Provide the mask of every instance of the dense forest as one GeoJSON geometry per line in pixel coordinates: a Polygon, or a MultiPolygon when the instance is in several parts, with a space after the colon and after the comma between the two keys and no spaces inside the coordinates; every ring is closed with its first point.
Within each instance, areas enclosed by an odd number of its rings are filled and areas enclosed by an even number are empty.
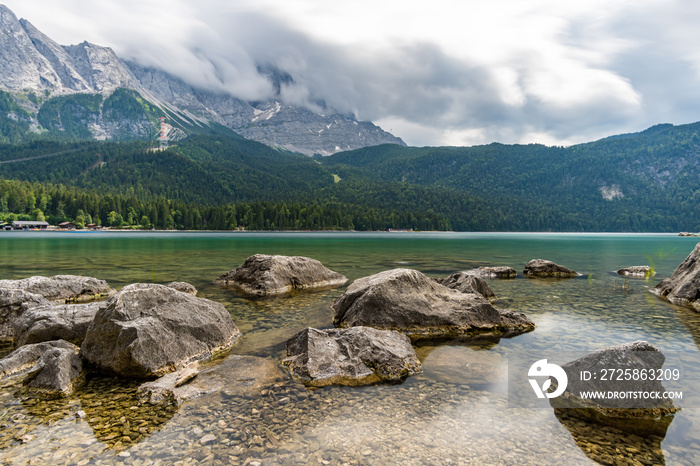
{"type": "MultiPolygon", "coordinates": [[[[152,151],[153,143],[141,141],[109,142],[42,138],[0,146],[0,220],[43,218],[53,224],[71,220],[80,226],[92,223],[115,227],[173,229],[340,229],[377,230],[388,229],[505,231],[700,231],[700,124],[680,126],[661,125],[637,134],[624,135],[567,148],[536,145],[492,145],[471,147],[408,148],[395,145],[375,146],[316,159],[283,152],[217,128],[193,134],[164,151],[152,151]]],[[[101,112],[139,113],[144,109],[136,94],[114,94],[109,103],[101,102],[101,112]]],[[[87,96],[82,108],[93,113],[98,102],[87,96]]],[[[79,105],[77,99],[57,100],[51,105],[79,105]]],[[[154,118],[154,113],[144,112],[144,119],[154,118]]]]}

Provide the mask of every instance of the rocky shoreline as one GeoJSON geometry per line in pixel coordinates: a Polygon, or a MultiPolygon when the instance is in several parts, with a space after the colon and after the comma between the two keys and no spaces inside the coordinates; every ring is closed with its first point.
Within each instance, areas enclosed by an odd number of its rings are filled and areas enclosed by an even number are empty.
{"type": "MultiPolygon", "coordinates": [[[[0,383],[19,383],[25,396],[41,398],[69,398],[84,389],[87,374],[116,375],[127,380],[137,378],[146,379],[138,385],[138,404],[168,407],[211,394],[233,397],[257,396],[292,378],[310,389],[332,385],[396,384],[421,373],[421,363],[413,345],[422,339],[491,338],[495,341],[535,330],[535,323],[519,312],[495,307],[496,296],[482,277],[509,280],[518,274],[510,267],[485,267],[432,279],[413,269],[394,269],[353,281],[331,307],[335,329],[306,328],[286,342],[287,357],[278,361],[260,357],[228,355],[242,335],[226,309],[217,302],[197,297],[197,291],[192,285],[177,281],[166,285],[135,283],[116,292],[106,284],[98,289],[74,284],[102,282],[88,277],[59,276],[0,281],[0,325],[17,349],[0,362],[0,383]],[[57,283],[72,292],[56,293],[57,283]]],[[[216,278],[216,283],[249,297],[283,296],[344,285],[348,279],[311,258],[255,255],[235,270],[216,278]]],[[[548,261],[536,260],[526,265],[523,275],[532,280],[555,280],[581,276],[576,272],[548,261]]],[[[677,289],[678,275],[689,276],[687,270],[661,282],[655,289],[677,289]]],[[[609,425],[599,414],[576,418],[579,422],[609,425]]],[[[673,407],[664,407],[663,422],[670,423],[674,412],[673,407]]],[[[586,409],[604,413],[605,409],[587,405],[586,409]]],[[[613,426],[625,430],[623,422],[613,426]]]]}

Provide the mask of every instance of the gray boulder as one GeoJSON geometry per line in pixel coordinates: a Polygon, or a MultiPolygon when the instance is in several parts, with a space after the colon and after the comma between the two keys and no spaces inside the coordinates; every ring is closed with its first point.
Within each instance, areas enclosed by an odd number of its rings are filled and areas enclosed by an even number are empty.
{"type": "Polygon", "coordinates": [[[256,296],[281,295],[288,294],[296,290],[309,289],[323,289],[342,285],[348,281],[346,277],[323,266],[319,261],[306,257],[256,254],[247,258],[245,262],[234,270],[228,272],[215,280],[216,284],[233,288],[245,295],[256,296]]]}
{"type": "Polygon", "coordinates": [[[7,289],[20,290],[39,295],[50,301],[57,303],[71,303],[84,302],[106,297],[114,294],[115,290],[110,287],[106,281],[90,277],[77,276],[73,275],[59,275],[51,277],[35,276],[19,280],[0,280],[0,289],[7,289]]]}
{"type": "MultiPolygon", "coordinates": [[[[550,404],[557,409],[567,409],[568,414],[583,420],[611,426],[630,432],[645,435],[650,433],[663,436],[675,413],[680,410],[668,399],[640,396],[608,397],[601,399],[584,398],[580,394],[585,392],[648,393],[654,394],[666,391],[661,381],[654,377],[640,377],[636,380],[624,375],[637,373],[656,374],[662,367],[665,361],[663,353],[645,341],[636,341],[599,350],[562,366],[568,378],[566,389],[561,396],[550,398],[550,404]],[[582,376],[585,372],[589,376],[582,376]]],[[[552,386],[556,389],[559,381],[553,380],[552,386]]]]}
{"type": "Polygon", "coordinates": [[[34,395],[49,398],[57,398],[71,396],[85,381],[85,374],[82,361],[79,355],[79,348],[75,346],[71,348],[53,348],[45,352],[37,363],[39,369],[27,384],[28,391],[34,395]]]}
{"type": "Polygon", "coordinates": [[[496,308],[485,299],[475,294],[465,293],[450,289],[430,279],[420,272],[409,269],[394,269],[356,280],[331,306],[334,313],[333,322],[340,327],[368,326],[376,328],[402,331],[413,339],[471,337],[488,333],[496,337],[507,337],[533,330],[536,325],[523,314],[505,309],[496,308]]]}
{"type": "Polygon", "coordinates": [[[557,264],[549,260],[537,259],[533,259],[525,265],[523,272],[524,275],[529,278],[537,277],[544,278],[571,278],[579,276],[577,272],[557,264]]]}
{"type": "Polygon", "coordinates": [[[216,353],[230,348],[241,335],[228,312],[221,304],[193,296],[162,285],[152,284],[133,284],[125,287],[107,302],[106,306],[98,310],[82,344],[80,354],[92,365],[99,370],[128,377],[157,377],[181,368],[193,361],[206,359],[216,353]]]}
{"type": "Polygon", "coordinates": [[[16,289],[8,289],[0,288],[0,342],[5,343],[11,343],[14,336],[14,327],[17,319],[30,309],[39,306],[47,306],[51,303],[42,296],[29,292],[16,289]]]}
{"type": "Polygon", "coordinates": [[[514,268],[506,266],[482,266],[478,268],[465,271],[463,273],[476,276],[482,278],[488,278],[511,279],[516,278],[517,272],[514,268]]]}
{"type": "Polygon", "coordinates": [[[646,278],[655,275],[655,271],[649,266],[632,266],[623,268],[618,270],[617,273],[623,276],[635,278],[646,278]]]}
{"type": "Polygon", "coordinates": [[[698,243],[688,257],[680,264],[669,278],[663,280],[650,290],[650,292],[660,297],[665,298],[675,304],[684,305],[700,311],[700,243],[698,243]]]}
{"type": "Polygon", "coordinates": [[[26,384],[26,388],[31,394],[51,398],[69,396],[84,382],[85,376],[81,360],[78,355],[79,348],[73,344],[60,340],[22,346],[0,361],[0,379],[12,376],[21,377],[26,384]]]}
{"type": "Polygon", "coordinates": [[[164,285],[182,292],[196,296],[198,291],[194,286],[186,282],[171,282],[164,285]]]}
{"type": "Polygon", "coordinates": [[[443,279],[438,279],[437,282],[449,288],[457,290],[466,293],[475,293],[485,298],[491,302],[495,302],[497,298],[494,292],[484,280],[478,276],[470,274],[468,272],[459,272],[451,275],[443,279]]]}
{"type": "Polygon", "coordinates": [[[173,373],[167,374],[154,381],[144,383],[139,387],[138,392],[142,400],[155,404],[174,402],[180,403],[184,401],[215,393],[220,393],[226,396],[238,396],[251,397],[259,395],[262,389],[288,379],[275,360],[259,357],[230,355],[222,361],[215,364],[201,365],[190,365],[173,373]]]}
{"type": "Polygon", "coordinates": [[[90,303],[69,305],[46,305],[33,308],[21,315],[15,320],[14,331],[14,342],[16,348],[28,344],[54,340],[63,340],[80,345],[84,339],[88,328],[98,310],[106,306],[106,302],[94,302],[90,303]]]}
{"type": "Polygon", "coordinates": [[[303,383],[310,386],[345,385],[364,385],[379,382],[396,382],[421,371],[421,365],[408,337],[396,331],[380,330],[362,326],[345,329],[335,329],[321,330],[310,328],[303,330],[287,341],[287,357],[283,362],[289,369],[292,375],[303,383]]]}
{"type": "Polygon", "coordinates": [[[34,366],[45,352],[51,349],[56,348],[73,349],[76,345],[60,340],[22,346],[11,353],[0,361],[0,378],[22,372],[34,366]]]}

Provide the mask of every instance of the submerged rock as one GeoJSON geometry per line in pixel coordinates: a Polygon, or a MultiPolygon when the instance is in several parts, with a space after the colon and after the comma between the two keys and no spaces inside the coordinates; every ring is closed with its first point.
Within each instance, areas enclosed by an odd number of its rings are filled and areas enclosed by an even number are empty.
{"type": "Polygon", "coordinates": [[[22,346],[0,361],[0,378],[14,375],[23,376],[28,391],[32,394],[51,398],[69,396],[84,382],[85,376],[81,359],[78,355],[79,349],[76,345],[60,340],[22,346]]]}
{"type": "Polygon", "coordinates": [[[463,273],[476,276],[482,278],[488,278],[511,279],[516,278],[517,272],[514,268],[506,266],[482,266],[478,268],[465,271],[463,273]]]}
{"type": "Polygon", "coordinates": [[[669,278],[663,280],[650,290],[650,292],[660,297],[665,298],[675,304],[683,305],[691,307],[696,310],[700,311],[700,243],[698,243],[686,259],[680,264],[669,278]]]}
{"type": "Polygon", "coordinates": [[[460,272],[450,275],[443,279],[438,279],[437,282],[448,288],[454,289],[466,293],[475,293],[485,298],[491,302],[493,302],[497,300],[495,293],[483,279],[475,275],[470,274],[467,270],[467,272],[460,272]]]}
{"type": "Polygon", "coordinates": [[[536,325],[523,314],[512,310],[496,308],[485,299],[475,294],[465,293],[450,289],[430,279],[419,271],[408,269],[394,269],[357,280],[332,305],[334,313],[333,322],[340,327],[367,326],[383,329],[400,330],[413,339],[464,337],[487,333],[499,337],[507,337],[533,330],[536,325]]]}
{"type": "Polygon", "coordinates": [[[58,275],[53,277],[35,276],[18,280],[0,280],[0,289],[20,290],[39,295],[50,301],[58,303],[69,303],[84,302],[106,297],[114,294],[115,290],[110,287],[106,281],[97,279],[92,277],[87,277],[71,275],[58,275]]]}
{"type": "Polygon", "coordinates": [[[579,274],[572,270],[548,260],[540,259],[533,259],[525,265],[523,272],[524,275],[529,278],[535,277],[546,278],[571,278],[579,276],[579,274]]]}
{"type": "Polygon", "coordinates": [[[241,335],[222,304],[193,296],[162,285],[150,284],[133,284],[125,287],[107,302],[106,306],[98,310],[81,347],[81,356],[98,369],[106,372],[129,377],[157,377],[178,369],[193,361],[209,358],[215,353],[230,348],[241,335]]]}
{"type": "Polygon", "coordinates": [[[227,396],[251,396],[258,395],[263,388],[287,379],[275,360],[258,357],[230,355],[220,362],[203,367],[196,365],[191,365],[153,381],[144,383],[139,387],[138,392],[142,400],[155,404],[174,402],[180,403],[184,401],[209,394],[220,392],[227,396]]]}
{"type": "Polygon", "coordinates": [[[252,296],[262,296],[287,294],[295,290],[329,288],[342,285],[348,281],[346,277],[323,266],[319,261],[306,257],[256,254],[247,258],[244,264],[216,279],[215,284],[231,287],[244,294],[252,296]]]}
{"type": "MultiPolygon", "coordinates": [[[[587,421],[615,427],[625,431],[643,435],[652,434],[664,436],[667,428],[673,418],[673,414],[679,410],[670,399],[639,395],[645,393],[658,394],[666,391],[661,381],[654,376],[633,378],[632,374],[636,373],[657,374],[662,367],[665,360],[663,353],[645,341],[636,341],[599,350],[561,366],[568,378],[566,389],[562,395],[548,400],[555,409],[566,409],[567,415],[587,421]],[[597,399],[582,397],[581,393],[617,393],[618,397],[610,396],[597,399]]],[[[560,381],[555,381],[551,384],[556,388],[560,381]]]]}
{"type": "Polygon", "coordinates": [[[646,278],[655,275],[655,271],[649,266],[632,266],[624,268],[617,271],[618,274],[624,276],[636,278],[646,278]]]}
{"type": "Polygon", "coordinates": [[[196,296],[198,291],[194,286],[189,283],[185,282],[170,282],[164,285],[182,292],[196,296]]]}
{"type": "Polygon", "coordinates": [[[347,329],[335,329],[321,330],[310,328],[303,330],[287,341],[287,357],[283,362],[289,369],[293,376],[305,384],[312,386],[343,385],[364,385],[379,382],[396,382],[421,371],[421,365],[408,337],[399,332],[358,326],[347,329]]]}
{"type": "Polygon", "coordinates": [[[50,302],[40,295],[21,290],[13,289],[4,289],[0,288],[0,342],[12,342],[14,335],[14,329],[17,319],[30,309],[40,306],[49,306],[50,302]]]}
{"type": "Polygon", "coordinates": [[[80,345],[84,339],[90,324],[93,320],[98,310],[105,306],[107,302],[94,302],[92,303],[65,305],[46,305],[33,308],[23,314],[16,319],[14,327],[14,342],[16,347],[39,342],[55,340],[63,340],[80,345]]]}

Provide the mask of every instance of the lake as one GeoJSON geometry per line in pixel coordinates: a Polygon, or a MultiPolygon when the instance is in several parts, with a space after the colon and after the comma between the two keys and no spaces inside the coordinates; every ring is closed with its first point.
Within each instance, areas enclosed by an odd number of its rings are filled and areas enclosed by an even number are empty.
{"type": "Polygon", "coordinates": [[[12,464],[143,464],[377,464],[593,464],[700,464],[700,406],[689,393],[700,386],[689,378],[684,381],[685,398],[675,403],[683,409],[675,416],[664,438],[638,436],[556,415],[553,410],[517,406],[509,392],[506,377],[509,355],[582,354],[621,343],[644,339],[672,358],[680,358],[691,367],[699,358],[700,314],[665,302],[648,293],[648,289],[671,274],[696,245],[698,239],[665,234],[401,233],[332,233],[0,232],[1,279],[22,278],[34,275],[78,274],[105,279],[117,290],[129,283],[187,281],[199,289],[199,296],[223,303],[244,335],[232,353],[281,360],[285,355],[285,341],[304,327],[332,328],[330,306],[346,287],[278,299],[248,300],[213,284],[214,279],[256,253],[309,256],[353,280],[388,269],[413,268],[435,278],[484,265],[509,265],[520,272],[515,280],[487,280],[498,297],[497,306],[523,312],[538,325],[535,331],[493,343],[464,342],[426,343],[416,348],[424,369],[401,384],[307,389],[289,378],[253,396],[210,395],[175,406],[155,407],[139,405],[135,393],[137,382],[92,375],[81,392],[66,400],[46,401],[24,398],[14,386],[0,388],[0,460],[12,464]],[[564,280],[534,280],[521,277],[524,264],[534,258],[548,259],[584,274],[579,278],[564,280]],[[621,277],[614,272],[621,267],[653,265],[657,275],[648,281],[621,277]],[[75,419],[81,409],[87,416],[75,419]]]}

